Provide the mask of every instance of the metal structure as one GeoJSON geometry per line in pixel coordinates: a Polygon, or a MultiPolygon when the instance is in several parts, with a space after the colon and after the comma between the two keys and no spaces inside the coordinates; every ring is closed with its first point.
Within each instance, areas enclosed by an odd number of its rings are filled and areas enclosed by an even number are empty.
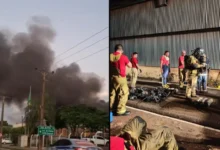
{"type": "Polygon", "coordinates": [[[166,49],[171,52],[170,58],[171,62],[171,67],[177,67],[178,63],[178,58],[181,53],[181,49],[185,49],[189,54],[191,49],[195,49],[197,47],[201,47],[206,50],[207,55],[211,60],[210,67],[213,69],[220,69],[220,31],[219,33],[220,26],[219,22],[220,18],[219,12],[220,8],[220,0],[176,0],[170,1],[166,7],[162,7],[156,8],[153,0],[149,0],[144,2],[116,9],[111,9],[110,14],[110,50],[113,51],[115,44],[119,43],[123,45],[125,50],[126,55],[130,56],[134,50],[139,53],[139,65],[159,67],[159,59],[166,49]]]}
{"type": "MultiPolygon", "coordinates": [[[[34,69],[38,71],[41,73],[42,77],[42,92],[41,97],[40,112],[40,124],[41,126],[45,126],[44,119],[44,111],[45,107],[44,109],[45,99],[45,89],[47,78],[48,74],[49,76],[49,72],[48,72],[44,69],[40,70],[37,68],[34,69]]],[[[39,135],[39,143],[38,150],[42,150],[44,145],[43,140],[44,142],[44,137],[43,135],[39,135]]],[[[54,73],[53,71],[52,74],[54,73]]]]}

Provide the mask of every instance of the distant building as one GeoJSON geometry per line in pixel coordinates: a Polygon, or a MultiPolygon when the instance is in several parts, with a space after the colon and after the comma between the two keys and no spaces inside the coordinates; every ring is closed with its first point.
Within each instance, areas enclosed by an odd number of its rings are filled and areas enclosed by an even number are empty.
{"type": "Polygon", "coordinates": [[[25,123],[21,124],[23,123],[17,123],[11,126],[14,128],[19,128],[23,126],[24,127],[27,125],[25,123]]]}
{"type": "MultiPolygon", "coordinates": [[[[205,49],[207,55],[211,61],[210,66],[213,70],[220,69],[220,23],[220,17],[218,12],[220,11],[220,0],[170,0],[125,0],[121,1],[115,0],[110,0],[110,50],[114,51],[115,44],[122,44],[124,47],[124,51],[127,56],[130,56],[135,51],[139,53],[139,63],[143,68],[143,72],[146,72],[154,77],[157,75],[154,72],[158,71],[158,75],[160,74],[159,69],[160,63],[159,59],[166,49],[170,51],[170,56],[171,68],[178,68],[178,58],[181,54],[181,50],[183,49],[187,50],[188,55],[191,50],[200,47],[205,49]],[[156,1],[160,4],[155,4],[156,1]],[[154,70],[151,73],[150,70],[154,70]]],[[[217,76],[218,72],[210,72],[210,75],[217,76]]]]}

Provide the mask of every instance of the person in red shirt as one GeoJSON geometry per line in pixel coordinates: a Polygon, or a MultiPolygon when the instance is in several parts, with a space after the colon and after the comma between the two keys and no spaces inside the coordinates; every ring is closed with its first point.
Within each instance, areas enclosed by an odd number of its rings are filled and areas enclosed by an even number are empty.
{"type": "Polygon", "coordinates": [[[184,50],[182,50],[182,53],[180,57],[179,58],[179,67],[178,65],[179,71],[179,84],[180,88],[183,88],[186,76],[186,72],[184,64],[184,58],[186,54],[186,51],[184,50]]]}
{"type": "Polygon", "coordinates": [[[136,149],[132,146],[128,144],[130,143],[126,143],[124,139],[125,138],[115,136],[111,136],[110,139],[110,150],[134,150],[136,149]]]}
{"type": "Polygon", "coordinates": [[[170,68],[169,67],[170,64],[169,59],[169,51],[165,51],[163,56],[161,56],[160,61],[160,65],[162,76],[162,86],[165,88],[169,88],[169,86],[167,84],[167,80],[169,73],[170,68]]]}
{"type": "Polygon", "coordinates": [[[128,100],[129,92],[126,75],[126,67],[132,68],[132,65],[127,56],[123,54],[123,48],[121,44],[117,44],[115,47],[115,52],[110,54],[110,108],[114,115],[118,116],[118,115],[122,116],[131,114],[130,113],[130,112],[126,110],[126,104],[128,100]]]}
{"type": "Polygon", "coordinates": [[[138,58],[138,53],[136,52],[134,52],[131,59],[132,68],[131,69],[131,85],[130,85],[132,90],[134,90],[135,89],[138,76],[138,72],[139,68],[138,61],[137,56],[138,58]]]}

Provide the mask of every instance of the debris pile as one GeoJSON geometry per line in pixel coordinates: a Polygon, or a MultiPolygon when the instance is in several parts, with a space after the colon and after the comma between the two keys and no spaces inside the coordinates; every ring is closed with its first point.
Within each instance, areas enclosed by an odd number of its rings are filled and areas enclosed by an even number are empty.
{"type": "Polygon", "coordinates": [[[146,89],[148,88],[140,87],[142,88],[137,88],[131,91],[130,90],[129,100],[132,100],[139,99],[146,102],[154,102],[158,103],[165,100],[165,99],[171,95],[178,93],[178,89],[174,88],[167,88],[167,89],[159,87],[158,88],[150,89],[146,89]]]}

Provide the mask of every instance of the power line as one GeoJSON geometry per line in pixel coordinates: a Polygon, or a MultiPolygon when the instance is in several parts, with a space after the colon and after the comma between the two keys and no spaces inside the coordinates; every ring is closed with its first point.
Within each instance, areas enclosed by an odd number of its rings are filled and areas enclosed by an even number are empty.
{"type": "Polygon", "coordinates": [[[105,37],[101,39],[86,47],[78,51],[77,51],[74,53],[62,59],[55,62],[55,64],[56,64],[74,55],[85,50],[90,47],[98,43],[107,38],[109,38],[107,37],[109,36],[105,37]]]}
{"type": "Polygon", "coordinates": [[[100,33],[109,28],[107,27],[94,34],[84,40],[80,42],[74,46],[61,53],[54,57],[58,57],[64,54],[74,48],[88,40],[100,33]]]}
{"type": "Polygon", "coordinates": [[[107,48],[104,48],[89,55],[78,60],[71,63],[75,63],[90,57],[98,53],[100,53],[100,52],[105,50],[109,48],[110,47],[105,47],[107,48]]]}

